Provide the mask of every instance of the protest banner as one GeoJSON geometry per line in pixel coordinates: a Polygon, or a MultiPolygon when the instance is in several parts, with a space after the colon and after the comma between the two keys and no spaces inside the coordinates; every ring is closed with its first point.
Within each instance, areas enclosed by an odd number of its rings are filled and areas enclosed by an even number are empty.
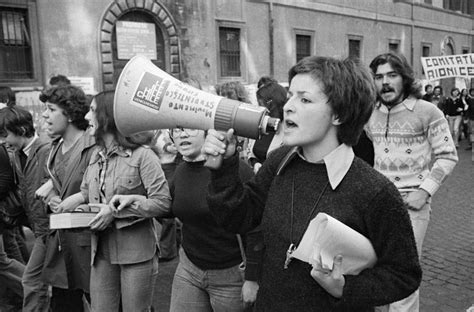
{"type": "Polygon", "coordinates": [[[436,56],[430,57],[422,57],[421,62],[427,79],[432,81],[446,78],[457,77],[474,78],[474,53],[469,54],[453,55],[436,56]]]}

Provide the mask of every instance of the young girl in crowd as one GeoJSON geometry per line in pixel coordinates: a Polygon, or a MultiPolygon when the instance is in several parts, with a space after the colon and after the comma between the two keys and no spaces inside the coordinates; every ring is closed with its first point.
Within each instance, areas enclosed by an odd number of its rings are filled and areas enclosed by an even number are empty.
{"type": "Polygon", "coordinates": [[[97,215],[89,224],[93,232],[92,239],[91,302],[93,311],[119,311],[120,301],[123,311],[148,311],[152,304],[153,287],[158,271],[157,244],[152,217],[168,215],[170,203],[169,189],[157,155],[149,148],[142,145],[150,143],[152,136],[143,135],[130,137],[125,137],[118,132],[113,116],[114,91],[105,91],[94,96],[90,109],[86,117],[89,122],[91,134],[95,136],[98,147],[94,152],[84,176],[80,192],[65,199],[57,208],[57,212],[71,211],[80,204],[88,203],[90,207],[96,207],[100,209],[97,215]],[[141,199],[132,206],[126,205],[123,201],[132,196],[137,196],[141,199]]]}
{"type": "Polygon", "coordinates": [[[406,208],[395,186],[386,178],[354,155],[351,146],[356,144],[364,126],[371,114],[375,100],[375,91],[371,75],[363,68],[349,60],[342,61],[326,57],[309,57],[302,60],[289,71],[289,98],[284,107],[283,141],[285,145],[271,153],[254,178],[244,184],[238,175],[239,165],[232,128],[225,134],[210,129],[202,151],[207,155],[216,156],[220,154],[225,157],[220,169],[212,170],[208,198],[209,207],[216,220],[228,230],[243,233],[261,223],[265,237],[265,253],[262,276],[257,305],[263,311],[373,311],[374,307],[402,299],[417,289],[421,280],[421,271],[410,221],[406,208]],[[290,261],[292,252],[299,243],[309,223],[320,212],[327,213],[368,238],[372,244],[378,259],[373,267],[364,270],[357,275],[346,275],[342,273],[342,265],[345,260],[341,255],[334,256],[334,266],[329,270],[294,259],[290,261]]]}
{"type": "MultiPolygon", "coordinates": [[[[183,160],[176,169],[170,188],[173,200],[171,213],[182,221],[182,248],[179,253],[179,263],[173,280],[170,311],[176,312],[201,311],[243,311],[245,304],[253,303],[257,295],[260,260],[263,252],[263,242],[260,230],[246,236],[247,250],[253,251],[247,254],[245,276],[245,283],[239,266],[242,261],[242,248],[236,235],[227,231],[218,225],[210,213],[206,199],[207,188],[210,178],[210,170],[204,166],[205,158],[200,151],[205,139],[205,131],[201,130],[176,128],[171,131],[171,136],[178,151],[182,155],[183,160]]],[[[242,160],[239,175],[245,181],[253,175],[251,170],[242,160]]]]}

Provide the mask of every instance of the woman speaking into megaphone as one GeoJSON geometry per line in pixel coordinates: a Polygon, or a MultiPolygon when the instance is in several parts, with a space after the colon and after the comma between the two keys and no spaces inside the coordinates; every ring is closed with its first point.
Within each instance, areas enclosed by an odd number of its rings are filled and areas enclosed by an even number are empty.
{"type": "Polygon", "coordinates": [[[252,179],[243,183],[238,174],[240,168],[233,129],[223,132],[209,130],[202,151],[206,156],[223,156],[222,166],[212,171],[207,197],[210,210],[218,224],[235,233],[244,233],[260,224],[265,238],[265,254],[257,306],[269,311],[317,310],[322,311],[373,311],[374,307],[397,301],[409,295],[418,288],[421,280],[421,271],[407,209],[394,185],[362,160],[355,156],[352,148],[357,142],[365,124],[370,117],[375,101],[375,90],[372,77],[366,69],[350,60],[339,60],[327,57],[307,57],[290,69],[289,99],[284,107],[283,146],[272,152],[252,179]],[[331,258],[332,266],[323,268],[319,260],[314,265],[292,258],[292,253],[297,247],[310,222],[320,212],[330,215],[367,237],[375,249],[378,259],[374,266],[354,275],[348,275],[343,271],[344,251],[331,258]]]}

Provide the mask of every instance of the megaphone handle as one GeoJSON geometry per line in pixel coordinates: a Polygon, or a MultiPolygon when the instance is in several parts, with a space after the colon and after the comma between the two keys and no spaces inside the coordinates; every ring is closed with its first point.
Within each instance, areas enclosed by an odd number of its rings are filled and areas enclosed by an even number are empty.
{"type": "Polygon", "coordinates": [[[220,155],[216,156],[208,156],[204,166],[210,169],[217,169],[221,167],[223,160],[223,155],[220,155]]]}

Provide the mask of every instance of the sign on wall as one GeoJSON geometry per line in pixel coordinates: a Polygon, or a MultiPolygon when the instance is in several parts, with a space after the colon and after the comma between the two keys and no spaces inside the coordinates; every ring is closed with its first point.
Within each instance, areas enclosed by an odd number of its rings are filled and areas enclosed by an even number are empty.
{"type": "Polygon", "coordinates": [[[97,93],[95,90],[94,82],[94,78],[92,77],[85,77],[72,76],[68,77],[71,82],[71,84],[81,87],[86,94],[88,94],[93,95],[97,93]]]}
{"type": "Polygon", "coordinates": [[[129,59],[136,55],[143,55],[153,60],[157,60],[156,39],[156,35],[155,24],[150,23],[123,21],[117,21],[116,25],[117,47],[118,59],[129,59]]]}
{"type": "Polygon", "coordinates": [[[451,55],[428,57],[422,57],[421,62],[427,79],[432,81],[446,78],[457,77],[474,78],[474,53],[469,54],[451,55]]]}

